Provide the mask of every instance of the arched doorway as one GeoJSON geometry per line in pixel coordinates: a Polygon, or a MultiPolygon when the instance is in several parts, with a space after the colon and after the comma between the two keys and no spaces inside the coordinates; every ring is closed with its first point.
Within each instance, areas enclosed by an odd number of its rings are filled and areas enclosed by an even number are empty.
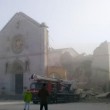
{"type": "Polygon", "coordinates": [[[23,74],[24,68],[23,70],[23,65],[22,61],[17,60],[15,61],[14,62],[12,67],[14,68],[12,68],[14,75],[15,79],[14,77],[15,81],[14,80],[15,83],[15,94],[22,94],[23,92],[23,74]]]}

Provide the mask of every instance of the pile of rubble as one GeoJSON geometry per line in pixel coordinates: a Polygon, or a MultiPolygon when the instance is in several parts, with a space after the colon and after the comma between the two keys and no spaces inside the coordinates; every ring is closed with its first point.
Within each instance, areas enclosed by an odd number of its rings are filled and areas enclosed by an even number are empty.
{"type": "Polygon", "coordinates": [[[87,90],[80,90],[81,101],[86,102],[109,102],[110,104],[110,92],[100,93],[93,91],[95,90],[89,89],[87,90]]]}

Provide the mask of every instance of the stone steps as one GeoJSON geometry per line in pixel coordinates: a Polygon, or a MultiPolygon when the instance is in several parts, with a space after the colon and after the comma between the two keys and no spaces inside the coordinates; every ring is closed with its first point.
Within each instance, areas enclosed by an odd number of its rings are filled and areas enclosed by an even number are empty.
{"type": "Polygon", "coordinates": [[[23,96],[21,95],[0,95],[0,100],[23,100],[23,96]]]}

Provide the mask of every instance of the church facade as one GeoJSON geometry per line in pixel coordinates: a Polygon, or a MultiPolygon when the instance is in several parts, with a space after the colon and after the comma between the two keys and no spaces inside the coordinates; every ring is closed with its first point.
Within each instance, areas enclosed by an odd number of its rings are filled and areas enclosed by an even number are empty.
{"type": "Polygon", "coordinates": [[[29,77],[33,74],[35,74],[46,75],[47,67],[47,63],[48,43],[48,33],[47,26],[43,23],[41,24],[35,21],[34,20],[23,13],[21,12],[17,13],[13,16],[13,17],[0,32],[0,88],[0,94],[3,90],[7,93],[5,94],[22,94],[23,90],[26,86],[28,89],[30,84],[29,77]]]}

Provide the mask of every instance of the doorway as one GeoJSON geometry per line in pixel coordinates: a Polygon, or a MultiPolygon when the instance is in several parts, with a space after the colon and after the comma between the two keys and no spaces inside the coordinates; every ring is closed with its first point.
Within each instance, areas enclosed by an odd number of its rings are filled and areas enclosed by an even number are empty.
{"type": "Polygon", "coordinates": [[[18,94],[22,94],[23,92],[23,74],[15,74],[15,93],[18,94]]]}

